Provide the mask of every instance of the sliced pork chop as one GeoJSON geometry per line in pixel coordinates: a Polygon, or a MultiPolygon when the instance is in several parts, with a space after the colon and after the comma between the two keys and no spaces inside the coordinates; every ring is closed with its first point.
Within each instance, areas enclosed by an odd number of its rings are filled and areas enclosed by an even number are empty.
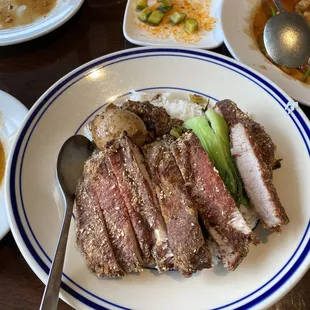
{"type": "Polygon", "coordinates": [[[131,178],[129,173],[127,170],[127,165],[125,161],[123,150],[116,139],[109,147],[106,153],[108,164],[110,168],[113,172],[117,180],[119,188],[127,207],[131,219],[132,225],[140,247],[145,265],[147,266],[153,264],[152,252],[155,242],[153,232],[145,217],[145,207],[139,193],[139,190],[136,182],[131,178]]]}
{"type": "Polygon", "coordinates": [[[92,190],[97,197],[103,216],[114,252],[118,262],[126,273],[137,272],[142,271],[143,262],[138,244],[136,240],[126,205],[120,192],[118,186],[117,181],[112,171],[108,169],[104,152],[99,152],[85,163],[84,170],[88,170],[92,177],[90,185],[92,190]]]}
{"type": "Polygon", "coordinates": [[[184,134],[178,139],[171,144],[171,150],[175,158],[186,184],[188,190],[199,208],[199,213],[206,227],[213,239],[216,243],[223,263],[230,270],[234,270],[248,253],[249,243],[252,242],[257,243],[258,239],[249,227],[239,211],[234,200],[226,188],[223,182],[204,149],[202,148],[198,139],[193,132],[184,134]]]}
{"type": "Polygon", "coordinates": [[[118,263],[113,250],[102,213],[96,195],[93,193],[89,184],[92,181],[87,178],[85,178],[77,185],[75,206],[76,230],[76,241],[85,258],[87,265],[97,276],[101,277],[110,278],[121,277],[125,274],[122,268],[118,263]]]}
{"type": "Polygon", "coordinates": [[[239,109],[235,103],[230,100],[224,100],[216,103],[216,108],[226,120],[230,127],[231,148],[231,152],[234,157],[247,194],[258,214],[264,226],[271,230],[280,231],[281,226],[286,225],[289,221],[285,211],[281,203],[272,180],[272,169],[275,159],[274,154],[275,150],[275,146],[271,139],[262,126],[251,119],[243,112],[239,109]]]}
{"type": "Polygon", "coordinates": [[[138,147],[125,135],[124,135],[118,140],[122,150],[122,154],[128,175],[135,185],[140,201],[140,207],[139,211],[143,218],[148,224],[153,234],[152,255],[155,260],[156,266],[159,272],[166,271],[173,267],[173,254],[169,245],[166,225],[160,210],[154,187],[145,166],[144,159],[138,147]]]}
{"type": "Polygon", "coordinates": [[[229,271],[234,271],[239,265],[242,261],[243,257],[241,257],[240,253],[235,252],[221,237],[217,237],[217,241],[210,235],[207,240],[208,245],[211,251],[212,255],[213,262],[212,263],[212,267],[216,266],[218,262],[218,260],[220,260],[225,268],[229,271]]]}
{"type": "Polygon", "coordinates": [[[162,140],[148,145],[143,148],[148,169],[153,182],[154,182],[162,213],[166,222],[168,234],[168,239],[174,255],[174,268],[178,270],[187,277],[191,276],[195,272],[204,268],[211,268],[211,255],[205,243],[204,238],[198,220],[197,212],[189,195],[186,188],[181,174],[169,149],[170,140],[162,140]]]}

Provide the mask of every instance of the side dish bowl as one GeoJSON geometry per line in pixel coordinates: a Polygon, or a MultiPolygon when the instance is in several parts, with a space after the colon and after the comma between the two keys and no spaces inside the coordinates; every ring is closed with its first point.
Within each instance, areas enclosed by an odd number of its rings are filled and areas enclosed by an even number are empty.
{"type": "MultiPolygon", "coordinates": [[[[20,127],[28,112],[25,106],[18,100],[9,94],[5,92],[0,90],[0,142],[4,150],[4,163],[2,157],[0,165],[4,165],[4,167],[7,167],[9,154],[11,149],[18,130],[20,127]]],[[[0,184],[0,241],[9,230],[9,225],[6,213],[5,200],[5,189],[4,180],[5,176],[1,175],[0,184]]]]}
{"type": "Polygon", "coordinates": [[[273,64],[263,55],[254,39],[252,32],[252,27],[254,15],[256,10],[261,3],[261,0],[253,0],[249,1],[243,0],[224,0],[221,11],[221,23],[224,35],[224,40],[227,47],[230,52],[235,58],[263,74],[274,82],[285,91],[294,99],[299,102],[310,106],[310,86],[290,76],[273,64]],[[234,15],[230,13],[234,11],[234,15]]]}
{"type": "Polygon", "coordinates": [[[33,23],[8,29],[0,30],[0,46],[4,46],[11,45],[31,40],[37,38],[46,34],[54,30],[62,25],[70,19],[80,8],[85,0],[58,0],[55,7],[51,11],[48,15],[42,18],[37,19],[33,23]]]}
{"type": "MultiPolygon", "coordinates": [[[[209,16],[215,19],[215,23],[212,30],[203,32],[200,40],[195,40],[195,42],[187,42],[183,40],[177,40],[172,36],[162,35],[161,32],[160,26],[154,27],[152,28],[157,30],[155,34],[151,34],[142,27],[143,23],[138,20],[139,12],[136,11],[136,0],[129,0],[127,3],[123,24],[123,31],[125,38],[133,44],[146,46],[150,45],[155,46],[182,46],[195,48],[212,49],[220,46],[223,42],[223,37],[220,20],[220,8],[222,4],[222,0],[207,0],[206,3],[210,2],[210,12],[209,16]]],[[[188,1],[186,3],[190,6],[192,2],[188,1]]],[[[178,31],[182,32],[185,30],[181,29],[178,31]]],[[[154,2],[153,0],[148,2],[154,2]]]]}

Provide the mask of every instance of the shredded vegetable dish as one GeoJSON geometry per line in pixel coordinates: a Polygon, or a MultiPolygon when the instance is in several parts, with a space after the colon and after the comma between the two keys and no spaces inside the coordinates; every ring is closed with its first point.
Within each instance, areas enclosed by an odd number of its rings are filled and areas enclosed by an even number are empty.
{"type": "MultiPolygon", "coordinates": [[[[273,15],[278,14],[278,11],[273,1],[274,0],[264,0],[258,8],[254,16],[252,27],[252,32],[255,40],[262,53],[270,60],[268,56],[264,45],[263,38],[263,34],[264,28],[267,22],[273,15]]],[[[297,13],[305,17],[310,24],[310,0],[282,0],[283,5],[288,11],[297,13]]],[[[282,66],[277,66],[284,72],[294,78],[310,86],[310,67],[307,63],[297,68],[289,68],[282,66]]]]}
{"type": "Polygon", "coordinates": [[[176,41],[186,43],[192,43],[199,42],[206,31],[212,31],[212,30],[217,20],[210,16],[210,6],[211,0],[176,0],[168,1],[160,0],[158,1],[147,1],[147,6],[137,19],[138,26],[147,33],[146,35],[161,39],[167,39],[170,37],[174,37],[176,41]],[[165,6],[167,2],[169,2],[169,7],[165,6]]]}

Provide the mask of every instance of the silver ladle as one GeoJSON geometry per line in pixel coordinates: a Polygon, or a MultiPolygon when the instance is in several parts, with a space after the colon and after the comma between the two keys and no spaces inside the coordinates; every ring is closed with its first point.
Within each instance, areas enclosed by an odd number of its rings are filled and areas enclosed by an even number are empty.
{"type": "Polygon", "coordinates": [[[304,17],[297,14],[287,12],[284,8],[280,0],[274,0],[280,12],[280,13],[270,18],[265,26],[263,38],[265,47],[267,52],[270,57],[276,64],[285,66],[289,68],[295,68],[307,63],[310,57],[310,27],[307,21],[304,17]]]}

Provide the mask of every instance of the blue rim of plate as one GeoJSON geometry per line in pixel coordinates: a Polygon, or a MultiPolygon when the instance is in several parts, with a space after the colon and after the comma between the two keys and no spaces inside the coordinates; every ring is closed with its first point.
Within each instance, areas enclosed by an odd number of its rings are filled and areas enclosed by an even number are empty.
{"type": "MultiPolygon", "coordinates": [[[[21,187],[16,190],[16,169],[18,164],[19,154],[23,152],[20,166],[22,167],[22,163],[26,149],[33,131],[42,116],[55,99],[71,86],[84,77],[89,74],[89,70],[101,67],[109,66],[117,63],[139,58],[152,57],[184,57],[213,63],[241,75],[250,80],[261,88],[271,96],[286,111],[287,105],[291,99],[285,95],[259,74],[227,57],[210,52],[203,52],[196,50],[190,50],[178,48],[139,48],[120,52],[105,56],[81,67],[66,76],[42,96],[32,110],[21,131],[15,145],[11,158],[11,167],[9,171],[9,195],[13,216],[12,222],[15,222],[17,230],[13,230],[14,235],[19,234],[23,240],[25,246],[38,266],[48,275],[49,268],[36,251],[28,237],[24,227],[19,213],[16,195],[16,191],[20,190],[21,200],[22,201],[21,187]],[[27,137],[23,151],[21,148],[27,137]],[[30,135],[26,132],[31,128],[30,135]],[[34,121],[39,114],[39,116],[32,127],[34,121]]],[[[281,288],[295,273],[302,265],[304,261],[308,258],[310,247],[310,237],[308,233],[310,228],[310,219],[304,234],[297,248],[291,257],[276,275],[255,291],[233,302],[213,309],[214,310],[226,309],[236,305],[235,309],[248,309],[253,307],[264,301],[281,288]],[[296,260],[287,272],[269,288],[265,291],[263,291],[270,283],[280,275],[283,271],[294,259],[296,260]],[[303,246],[303,249],[297,258],[296,254],[303,246]],[[237,305],[240,301],[243,305],[237,305]],[[257,295],[262,290],[261,294],[257,295]]],[[[303,116],[297,109],[288,114],[288,115],[299,131],[309,155],[310,155],[310,128],[303,116]]],[[[73,297],[89,307],[96,309],[107,309],[82,295],[62,281],[61,286],[63,290],[73,297]]],[[[123,309],[127,308],[108,301],[91,293],[76,283],[63,273],[63,277],[81,290],[90,295],[92,299],[98,299],[107,306],[123,309]]],[[[41,250],[43,250],[35,237],[28,221],[23,203],[22,207],[27,224],[32,236],[41,250]]],[[[21,180],[22,169],[20,169],[18,179],[21,180]]]]}

